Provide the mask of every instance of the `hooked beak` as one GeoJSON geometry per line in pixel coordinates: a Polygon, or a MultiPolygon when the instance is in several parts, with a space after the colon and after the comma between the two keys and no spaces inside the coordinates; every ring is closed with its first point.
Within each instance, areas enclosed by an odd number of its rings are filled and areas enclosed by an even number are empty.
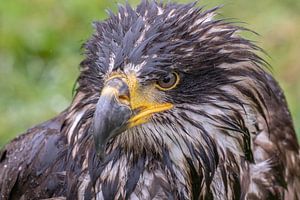
{"type": "Polygon", "coordinates": [[[154,113],[156,113],[171,109],[174,106],[170,103],[157,102],[154,96],[155,90],[150,88],[144,89],[140,87],[135,76],[115,75],[106,81],[101,93],[100,97],[97,103],[92,126],[92,133],[94,137],[96,150],[98,154],[102,157],[107,143],[110,139],[118,135],[128,129],[147,122],[154,113]]]}
{"type": "Polygon", "coordinates": [[[128,125],[128,121],[132,114],[131,110],[128,104],[129,95],[129,91],[128,87],[124,81],[120,78],[115,78],[108,81],[102,91],[99,99],[97,103],[96,108],[94,115],[93,122],[93,134],[95,142],[96,151],[101,155],[105,151],[105,146],[108,140],[126,130],[128,125]]]}

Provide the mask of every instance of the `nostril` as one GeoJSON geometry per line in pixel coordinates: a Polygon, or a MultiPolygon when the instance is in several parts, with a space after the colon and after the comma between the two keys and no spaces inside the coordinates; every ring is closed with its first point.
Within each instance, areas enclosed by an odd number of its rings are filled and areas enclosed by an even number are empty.
{"type": "Polygon", "coordinates": [[[129,105],[129,103],[130,101],[128,96],[126,95],[119,95],[118,98],[119,101],[124,104],[129,105]]]}

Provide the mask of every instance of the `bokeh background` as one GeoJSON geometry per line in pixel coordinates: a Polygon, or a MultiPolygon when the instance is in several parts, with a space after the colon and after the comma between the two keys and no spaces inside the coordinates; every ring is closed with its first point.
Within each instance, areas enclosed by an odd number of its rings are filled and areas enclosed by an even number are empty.
{"type": "MultiPolygon", "coordinates": [[[[105,9],[117,10],[117,2],[125,3],[123,1],[93,0],[0,0],[0,147],[17,135],[23,132],[28,128],[52,117],[66,108],[72,99],[72,88],[79,72],[78,65],[83,58],[81,45],[92,33],[91,21],[106,19],[107,15],[105,9]]],[[[256,41],[267,51],[270,57],[263,56],[273,67],[272,73],[278,79],[286,94],[299,138],[300,130],[300,12],[300,0],[294,0],[234,0],[202,0],[199,4],[210,8],[220,4],[225,6],[221,9],[221,16],[232,18],[236,21],[247,22],[243,25],[258,32],[261,36],[256,36],[244,33],[246,37],[256,41]]],[[[129,4],[136,5],[138,1],[134,0],[128,0],[129,4]]]]}

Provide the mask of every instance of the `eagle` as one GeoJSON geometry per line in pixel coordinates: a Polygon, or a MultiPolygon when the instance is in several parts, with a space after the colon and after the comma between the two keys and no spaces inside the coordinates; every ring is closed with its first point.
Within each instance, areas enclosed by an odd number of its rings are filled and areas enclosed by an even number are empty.
{"type": "Polygon", "coordinates": [[[80,71],[73,100],[68,108],[52,119],[31,128],[5,146],[0,153],[0,199],[31,199],[102,199],[106,200],[121,199],[214,199],[218,200],[245,199],[277,199],[296,200],[300,199],[300,162],[299,147],[292,121],[283,92],[270,73],[269,64],[257,54],[263,50],[251,41],[241,36],[240,32],[249,30],[230,20],[216,18],[219,7],[208,10],[193,3],[182,4],[170,2],[166,3],[153,0],[144,0],[134,9],[128,4],[120,5],[117,13],[110,12],[107,20],[94,22],[94,32],[90,39],[83,45],[85,57],[80,66],[80,71]]]}

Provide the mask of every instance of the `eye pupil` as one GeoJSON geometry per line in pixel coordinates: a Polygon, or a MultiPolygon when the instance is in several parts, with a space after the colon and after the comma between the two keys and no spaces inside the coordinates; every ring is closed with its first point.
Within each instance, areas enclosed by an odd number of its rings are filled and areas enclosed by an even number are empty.
{"type": "Polygon", "coordinates": [[[162,81],[165,83],[169,83],[171,80],[170,76],[165,76],[167,77],[164,77],[162,81]]]}

